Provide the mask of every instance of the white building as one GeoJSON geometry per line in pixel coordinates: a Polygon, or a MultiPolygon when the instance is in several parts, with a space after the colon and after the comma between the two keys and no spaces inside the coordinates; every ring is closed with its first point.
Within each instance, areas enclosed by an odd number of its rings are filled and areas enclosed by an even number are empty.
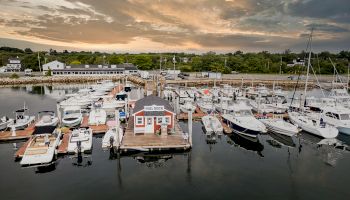
{"type": "Polygon", "coordinates": [[[300,66],[304,66],[305,64],[304,60],[303,60],[299,58],[297,59],[293,59],[292,63],[288,63],[287,66],[289,67],[300,66]]]}
{"type": "Polygon", "coordinates": [[[54,61],[50,61],[52,62],[47,63],[42,66],[43,74],[46,74],[49,69],[54,70],[59,69],[63,69],[65,68],[65,64],[56,60],[54,61]]]}
{"type": "Polygon", "coordinates": [[[10,58],[8,59],[8,63],[5,67],[6,72],[17,72],[21,70],[21,61],[18,57],[18,56],[15,58],[10,58]]]}

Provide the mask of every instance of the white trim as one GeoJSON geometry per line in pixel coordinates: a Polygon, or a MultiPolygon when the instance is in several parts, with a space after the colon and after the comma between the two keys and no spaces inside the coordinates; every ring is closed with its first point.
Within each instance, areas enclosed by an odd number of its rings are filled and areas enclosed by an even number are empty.
{"type": "Polygon", "coordinates": [[[138,125],[144,125],[144,116],[136,116],[135,119],[135,124],[138,125]],[[142,121],[142,123],[138,123],[138,119],[141,119],[142,121]]]}
{"type": "Polygon", "coordinates": [[[164,116],[164,123],[168,124],[166,125],[171,125],[172,124],[171,120],[171,116],[164,116]],[[170,119],[168,121],[168,123],[166,123],[166,118],[170,119]]]}

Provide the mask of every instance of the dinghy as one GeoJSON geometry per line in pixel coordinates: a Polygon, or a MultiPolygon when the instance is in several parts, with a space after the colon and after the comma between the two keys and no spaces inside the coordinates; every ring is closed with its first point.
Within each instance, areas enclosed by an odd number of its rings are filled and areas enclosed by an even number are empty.
{"type": "Polygon", "coordinates": [[[76,107],[68,107],[64,109],[64,111],[62,121],[62,125],[65,126],[69,127],[71,128],[76,127],[80,125],[83,119],[82,113],[81,112],[80,107],[74,106],[76,107]]]}
{"type": "Polygon", "coordinates": [[[54,126],[56,127],[59,121],[58,117],[56,117],[55,112],[51,111],[42,111],[38,113],[38,121],[35,125],[36,127],[49,126],[54,126]]]}
{"type": "Polygon", "coordinates": [[[207,135],[213,134],[211,133],[219,134],[219,135],[223,133],[223,127],[220,121],[215,116],[207,115],[203,117],[202,118],[202,122],[204,126],[207,135]]]}
{"type": "Polygon", "coordinates": [[[102,147],[103,149],[107,149],[116,147],[120,147],[119,146],[122,140],[123,134],[123,130],[121,126],[120,127],[119,122],[113,121],[108,121],[107,126],[108,124],[109,129],[108,130],[105,134],[102,140],[102,147]]]}

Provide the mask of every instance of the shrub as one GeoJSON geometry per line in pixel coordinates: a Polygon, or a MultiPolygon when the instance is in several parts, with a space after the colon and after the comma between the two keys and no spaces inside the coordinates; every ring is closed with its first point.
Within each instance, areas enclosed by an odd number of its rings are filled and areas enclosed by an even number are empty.
{"type": "Polygon", "coordinates": [[[12,73],[14,74],[11,74],[10,78],[13,79],[18,79],[19,77],[20,76],[16,73],[12,73]]]}

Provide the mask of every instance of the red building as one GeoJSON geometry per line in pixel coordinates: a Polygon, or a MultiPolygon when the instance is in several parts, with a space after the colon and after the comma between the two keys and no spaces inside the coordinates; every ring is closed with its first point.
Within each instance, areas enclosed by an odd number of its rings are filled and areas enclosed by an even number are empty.
{"type": "Polygon", "coordinates": [[[133,110],[134,129],[134,133],[154,134],[158,132],[163,134],[174,127],[175,119],[175,113],[169,103],[169,102],[159,97],[151,95],[137,101],[133,110]]]}

